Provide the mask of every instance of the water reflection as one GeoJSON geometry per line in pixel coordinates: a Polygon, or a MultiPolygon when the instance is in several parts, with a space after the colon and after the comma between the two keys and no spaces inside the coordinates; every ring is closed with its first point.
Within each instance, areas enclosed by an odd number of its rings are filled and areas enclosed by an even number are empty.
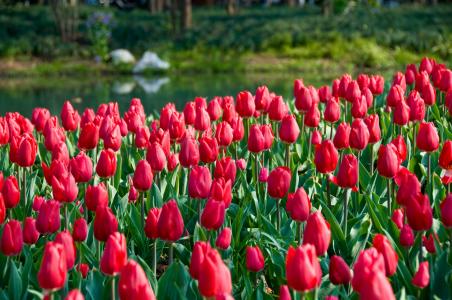
{"type": "MultiPolygon", "coordinates": [[[[141,76],[85,78],[64,78],[4,79],[0,79],[0,114],[10,111],[18,111],[29,117],[34,106],[47,107],[55,114],[59,114],[62,105],[65,100],[71,100],[81,112],[85,107],[96,107],[101,103],[111,101],[118,101],[121,110],[127,109],[131,98],[136,97],[141,99],[147,113],[159,111],[164,104],[170,101],[175,103],[178,109],[182,109],[185,103],[197,96],[211,98],[218,95],[235,95],[240,91],[246,89],[254,92],[258,85],[266,84],[273,91],[288,98],[292,92],[293,80],[301,76],[294,74],[256,74],[252,75],[234,74],[226,74],[222,75],[211,75],[146,77],[141,76]]],[[[307,81],[318,86],[327,82],[322,82],[307,81]]]]}

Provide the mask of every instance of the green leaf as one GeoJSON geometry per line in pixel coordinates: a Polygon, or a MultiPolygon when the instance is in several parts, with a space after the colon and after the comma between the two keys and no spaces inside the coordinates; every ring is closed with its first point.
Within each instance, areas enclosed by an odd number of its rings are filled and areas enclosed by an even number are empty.
{"type": "Polygon", "coordinates": [[[170,299],[184,299],[187,293],[188,287],[192,279],[187,271],[185,266],[178,261],[174,261],[171,265],[165,272],[159,280],[158,283],[158,287],[157,296],[159,300],[170,299]]]}
{"type": "Polygon", "coordinates": [[[17,269],[17,268],[13,260],[10,257],[9,264],[9,279],[8,288],[9,298],[15,300],[20,300],[21,298],[22,285],[22,281],[17,269]]]}

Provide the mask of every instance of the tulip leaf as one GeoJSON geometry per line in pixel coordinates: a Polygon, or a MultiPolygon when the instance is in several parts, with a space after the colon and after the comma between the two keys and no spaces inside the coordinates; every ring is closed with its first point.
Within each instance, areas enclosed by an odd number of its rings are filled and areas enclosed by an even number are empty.
{"type": "Polygon", "coordinates": [[[9,268],[8,272],[9,280],[8,286],[9,286],[8,290],[9,296],[10,299],[17,300],[21,299],[22,285],[22,281],[17,268],[13,260],[10,257],[9,262],[9,268]]]}
{"type": "Polygon", "coordinates": [[[184,298],[187,293],[188,287],[192,280],[185,266],[178,261],[174,261],[167,269],[158,281],[158,285],[157,296],[159,300],[166,299],[179,299],[184,298]]]}

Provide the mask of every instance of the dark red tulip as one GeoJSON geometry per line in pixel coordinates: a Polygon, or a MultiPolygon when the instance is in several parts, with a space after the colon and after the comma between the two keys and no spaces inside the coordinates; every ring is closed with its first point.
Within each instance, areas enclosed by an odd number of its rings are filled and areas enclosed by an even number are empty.
{"type": "Polygon", "coordinates": [[[63,106],[61,112],[61,118],[63,126],[67,131],[73,131],[77,129],[80,122],[80,117],[77,110],[74,109],[69,101],[66,101],[63,106]]]}
{"type": "Polygon", "coordinates": [[[262,252],[258,246],[247,246],[246,251],[246,267],[248,271],[254,272],[258,272],[262,270],[263,270],[265,262],[262,252]]]}
{"type": "Polygon", "coordinates": [[[160,208],[151,208],[149,211],[147,216],[144,230],[147,237],[151,239],[155,239],[158,238],[157,224],[160,216],[161,210],[160,208]]]}
{"type": "Polygon", "coordinates": [[[339,159],[338,152],[331,140],[324,140],[320,145],[316,147],[315,152],[315,156],[314,161],[317,171],[321,173],[329,173],[333,172],[336,168],[339,159]]]}
{"type": "Polygon", "coordinates": [[[261,130],[259,125],[253,124],[255,125],[252,125],[249,131],[248,145],[248,149],[249,151],[254,153],[258,153],[264,150],[264,137],[261,130]]]}
{"type": "Polygon", "coordinates": [[[146,275],[146,274],[142,268],[137,262],[133,260],[129,260],[126,265],[122,268],[118,284],[118,288],[120,299],[132,299],[155,300],[156,298],[154,293],[146,275]]]}
{"type": "Polygon", "coordinates": [[[67,267],[64,247],[60,243],[54,242],[47,242],[45,246],[41,264],[39,271],[37,275],[39,286],[43,289],[51,290],[60,289],[63,287],[66,281],[67,271],[67,267]]]}
{"type": "Polygon", "coordinates": [[[216,230],[220,228],[223,224],[225,215],[225,206],[223,201],[217,201],[213,199],[209,199],[206,204],[201,216],[201,225],[208,230],[216,230]]]}
{"type": "Polygon", "coordinates": [[[37,217],[36,222],[36,227],[38,231],[42,234],[50,234],[56,232],[60,227],[61,222],[60,215],[60,203],[54,200],[47,200],[49,201],[44,201],[40,207],[37,217]]]}
{"type": "Polygon", "coordinates": [[[210,128],[210,117],[207,111],[203,108],[199,108],[196,112],[196,115],[194,127],[197,131],[204,131],[210,128]]]}
{"type": "Polygon", "coordinates": [[[83,278],[86,278],[88,274],[89,270],[89,266],[86,264],[82,263],[77,265],[77,271],[80,272],[83,278]]]}
{"type": "Polygon", "coordinates": [[[52,190],[54,199],[60,202],[68,202],[66,203],[72,202],[77,198],[78,192],[78,187],[74,177],[70,172],[65,172],[58,175],[61,175],[52,177],[52,190]]]}
{"type": "Polygon", "coordinates": [[[444,142],[439,158],[438,165],[443,169],[447,170],[452,169],[452,141],[450,140],[448,140],[444,142]]]}
{"type": "Polygon", "coordinates": [[[412,284],[420,288],[424,288],[428,286],[430,282],[429,262],[427,261],[423,261],[425,262],[420,263],[418,270],[415,274],[412,279],[412,284]]]}
{"type": "Polygon", "coordinates": [[[20,137],[19,140],[17,152],[17,164],[22,167],[29,167],[33,165],[35,161],[37,152],[37,146],[36,141],[32,135],[28,133],[26,133],[20,137]]]}
{"type": "Polygon", "coordinates": [[[422,243],[423,245],[429,253],[435,254],[436,252],[435,239],[438,244],[439,244],[439,239],[436,233],[431,233],[430,235],[422,237],[422,243]]]}
{"type": "Polygon", "coordinates": [[[159,218],[157,225],[158,237],[163,240],[173,242],[178,240],[182,235],[184,228],[184,222],[176,201],[172,199],[163,205],[159,218]]]}
{"type": "Polygon", "coordinates": [[[6,208],[13,208],[17,206],[20,200],[20,192],[18,184],[16,177],[15,177],[11,175],[4,180],[3,185],[1,190],[6,208]]]}
{"type": "Polygon", "coordinates": [[[222,260],[220,255],[217,250],[213,249],[208,249],[205,254],[200,266],[200,270],[198,281],[198,286],[200,293],[203,297],[211,297],[219,295],[227,294],[231,294],[232,290],[231,274],[228,268],[222,260]]]}
{"type": "Polygon", "coordinates": [[[413,231],[409,225],[405,223],[401,229],[400,234],[399,240],[400,238],[400,244],[405,247],[411,247],[414,243],[414,235],[413,231]]]}
{"type": "Polygon", "coordinates": [[[151,167],[149,163],[145,160],[140,160],[137,164],[134,174],[133,179],[133,184],[135,188],[139,191],[143,192],[149,190],[152,186],[153,179],[153,175],[151,167]]]}
{"type": "Polygon", "coordinates": [[[179,153],[179,158],[180,164],[184,167],[188,168],[197,165],[200,159],[199,148],[197,143],[196,140],[189,136],[187,136],[182,140],[181,145],[181,149],[179,153]]]}
{"type": "Polygon", "coordinates": [[[83,218],[79,218],[74,221],[72,235],[74,241],[79,242],[83,242],[86,240],[88,232],[88,226],[86,220],[83,218]]]}
{"type": "Polygon", "coordinates": [[[194,166],[190,171],[188,186],[188,189],[190,197],[199,199],[203,199],[208,197],[211,189],[212,181],[210,170],[205,166],[194,166]]]}
{"type": "Polygon", "coordinates": [[[65,251],[66,265],[68,270],[72,269],[74,265],[76,256],[76,248],[72,237],[70,233],[66,230],[58,233],[55,238],[55,242],[59,243],[64,247],[65,251]]]}
{"type": "Polygon", "coordinates": [[[231,241],[232,233],[231,228],[227,227],[225,227],[219,234],[216,240],[215,244],[217,248],[224,250],[228,249],[230,245],[231,241]]]}
{"type": "Polygon", "coordinates": [[[325,254],[330,244],[331,236],[330,226],[328,222],[324,218],[320,211],[316,211],[316,212],[310,215],[307,221],[306,226],[304,233],[303,240],[303,245],[307,244],[311,244],[315,247],[317,256],[321,256],[325,254]]]}
{"type": "Polygon", "coordinates": [[[448,194],[445,199],[441,202],[440,206],[441,214],[441,221],[443,222],[444,226],[448,228],[452,227],[452,194],[448,194]]]}
{"type": "Polygon", "coordinates": [[[20,254],[23,246],[23,236],[22,231],[21,224],[18,220],[11,219],[4,226],[2,235],[0,241],[0,249],[2,254],[6,256],[14,256],[20,254]]]}
{"type": "Polygon", "coordinates": [[[93,165],[91,159],[82,151],[76,156],[71,159],[69,165],[70,172],[71,172],[76,182],[80,183],[81,182],[87,182],[91,179],[93,171],[93,165]]]}
{"type": "Polygon", "coordinates": [[[217,158],[219,153],[218,144],[216,139],[212,137],[204,136],[199,139],[199,148],[200,158],[201,162],[206,163],[211,163],[215,162],[217,158]]]}
{"type": "Polygon", "coordinates": [[[207,251],[211,249],[210,245],[208,242],[200,241],[196,241],[193,247],[193,250],[190,261],[189,271],[192,278],[198,280],[200,276],[200,275],[203,271],[201,268],[205,256],[207,252],[207,251]]]}
{"type": "Polygon", "coordinates": [[[329,269],[329,278],[332,283],[336,285],[344,284],[348,284],[351,280],[352,278],[352,274],[350,269],[346,262],[344,261],[342,257],[334,255],[330,258],[329,269]]]}
{"type": "Polygon", "coordinates": [[[118,232],[110,234],[106,243],[105,248],[100,261],[100,270],[105,274],[110,275],[114,275],[120,272],[127,262],[127,248],[126,239],[124,235],[118,232]]]}
{"type": "MultiPolygon", "coordinates": [[[[396,200],[399,205],[408,205],[408,203],[417,198],[421,191],[421,185],[415,174],[411,173],[407,173],[406,175],[400,177],[399,188],[396,196],[396,200]]],[[[396,178],[400,176],[397,174],[396,178]]]]}
{"type": "Polygon", "coordinates": [[[87,188],[85,196],[85,202],[87,209],[94,212],[96,211],[98,206],[107,206],[109,201],[107,188],[103,182],[102,182],[95,186],[89,185],[87,188]]]}
{"type": "Polygon", "coordinates": [[[287,104],[286,104],[281,96],[275,96],[271,101],[269,106],[268,107],[268,113],[270,120],[275,121],[281,121],[288,113],[288,109],[287,104]]]}
{"type": "Polygon", "coordinates": [[[299,187],[295,193],[289,193],[286,204],[286,209],[288,213],[292,220],[299,222],[303,222],[308,219],[311,208],[311,202],[306,192],[303,187],[299,187]]]}
{"type": "Polygon", "coordinates": [[[95,124],[93,123],[95,122],[89,122],[82,126],[81,129],[77,145],[79,149],[86,150],[91,150],[97,147],[97,146],[99,139],[99,126],[95,124]]]}
{"type": "Polygon", "coordinates": [[[399,158],[399,154],[396,148],[392,143],[387,145],[381,145],[379,149],[378,154],[377,168],[380,175],[389,178],[393,178],[397,173],[399,169],[401,162],[399,158]]]}
{"type": "Polygon", "coordinates": [[[236,109],[238,114],[243,118],[248,118],[253,116],[255,111],[255,104],[253,95],[248,91],[242,91],[237,95],[236,100],[236,109]]]}
{"type": "Polygon", "coordinates": [[[302,292],[311,290],[320,286],[322,276],[322,272],[320,266],[316,253],[315,247],[310,244],[308,244],[294,248],[290,245],[288,251],[286,258],[286,275],[288,286],[294,290],[302,292]]]}
{"type": "Polygon", "coordinates": [[[286,143],[291,144],[295,142],[297,140],[300,133],[300,130],[295,118],[293,114],[287,114],[282,120],[279,130],[279,136],[282,141],[286,143]]]}
{"type": "Polygon", "coordinates": [[[233,139],[233,130],[231,126],[227,122],[223,121],[224,122],[221,122],[217,125],[216,130],[215,136],[217,140],[219,145],[223,147],[226,147],[230,145],[233,139]]]}
{"type": "Polygon", "coordinates": [[[356,119],[352,122],[351,129],[349,139],[350,147],[353,149],[361,151],[366,148],[370,138],[370,134],[368,129],[365,123],[362,119],[356,119]]]}
{"type": "Polygon", "coordinates": [[[116,155],[114,151],[110,149],[105,149],[101,151],[96,167],[96,171],[99,176],[103,178],[107,178],[111,177],[115,175],[116,169],[117,164],[116,155]]]}
{"type": "Polygon", "coordinates": [[[432,217],[432,210],[429,199],[427,195],[418,194],[417,198],[412,198],[406,205],[406,212],[408,223],[412,228],[414,230],[419,231],[424,230],[428,230],[431,228],[433,220],[432,217]]]}
{"type": "Polygon", "coordinates": [[[345,122],[341,122],[338,126],[336,130],[335,135],[333,139],[334,146],[338,149],[344,149],[349,147],[349,144],[351,128],[349,124],[345,122]]]}
{"type": "Polygon", "coordinates": [[[23,239],[24,243],[31,245],[36,243],[39,238],[40,234],[37,230],[36,227],[36,220],[32,217],[26,217],[24,222],[23,235],[23,239]]]}
{"type": "Polygon", "coordinates": [[[209,197],[215,200],[224,202],[225,208],[229,207],[232,200],[232,182],[221,177],[222,178],[216,178],[213,180],[210,192],[209,197]]]}
{"type": "Polygon", "coordinates": [[[270,172],[267,182],[267,191],[270,196],[277,199],[281,199],[285,197],[289,189],[291,180],[291,172],[289,168],[285,167],[278,167],[270,172]]]}
{"type": "Polygon", "coordinates": [[[398,256],[393,247],[387,238],[387,237],[381,234],[376,234],[373,241],[373,245],[383,256],[385,265],[386,275],[386,276],[390,277],[391,276],[396,272],[398,261],[398,256]]]}
{"type": "Polygon", "coordinates": [[[94,235],[97,240],[103,242],[107,241],[108,237],[112,234],[117,231],[118,227],[118,222],[112,210],[107,206],[99,206],[98,204],[96,211],[94,221],[94,235]]]}
{"type": "Polygon", "coordinates": [[[391,144],[394,145],[397,151],[398,156],[401,162],[405,161],[407,155],[407,151],[406,146],[404,139],[401,135],[399,135],[391,141],[391,144]]]}
{"type": "Polygon", "coordinates": [[[420,124],[420,125],[416,139],[416,146],[421,150],[427,152],[432,152],[437,150],[439,146],[439,138],[437,130],[434,124],[435,123],[430,122],[426,123],[424,122],[420,124]]]}
{"type": "Polygon", "coordinates": [[[325,120],[326,121],[330,123],[334,123],[338,121],[340,118],[340,112],[341,114],[340,108],[339,99],[335,97],[331,97],[326,103],[325,110],[323,115],[325,120]]]}
{"type": "Polygon", "coordinates": [[[6,209],[3,197],[1,193],[0,194],[0,223],[1,225],[4,221],[6,217],[6,209]]]}
{"type": "Polygon", "coordinates": [[[402,228],[404,224],[404,209],[402,208],[397,208],[399,209],[395,209],[392,215],[391,219],[398,228],[399,230],[402,229],[402,228]]]}
{"type": "Polygon", "coordinates": [[[343,158],[339,167],[339,170],[336,177],[336,181],[337,185],[343,188],[350,188],[355,189],[358,182],[358,162],[356,157],[352,154],[346,154],[343,158]]]}

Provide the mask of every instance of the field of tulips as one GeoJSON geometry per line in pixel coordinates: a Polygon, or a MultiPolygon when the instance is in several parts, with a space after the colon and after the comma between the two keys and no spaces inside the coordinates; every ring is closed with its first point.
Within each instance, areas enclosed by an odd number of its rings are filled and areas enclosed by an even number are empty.
{"type": "Polygon", "coordinates": [[[285,99],[262,86],[254,92],[242,91],[235,97],[195,98],[180,111],[170,102],[161,109],[160,115],[146,115],[139,99],[132,99],[128,110],[122,114],[116,103],[101,104],[97,109],[85,109],[81,114],[67,101],[57,117],[44,108],[33,108],[30,119],[12,111],[0,119],[0,299],[255,299],[452,299],[452,194],[448,194],[452,177],[452,71],[430,58],[424,58],[419,65],[408,65],[405,72],[396,72],[393,78],[361,74],[355,79],[346,74],[332,82],[332,86],[313,87],[298,79],[294,81],[293,98],[285,99]]]}

